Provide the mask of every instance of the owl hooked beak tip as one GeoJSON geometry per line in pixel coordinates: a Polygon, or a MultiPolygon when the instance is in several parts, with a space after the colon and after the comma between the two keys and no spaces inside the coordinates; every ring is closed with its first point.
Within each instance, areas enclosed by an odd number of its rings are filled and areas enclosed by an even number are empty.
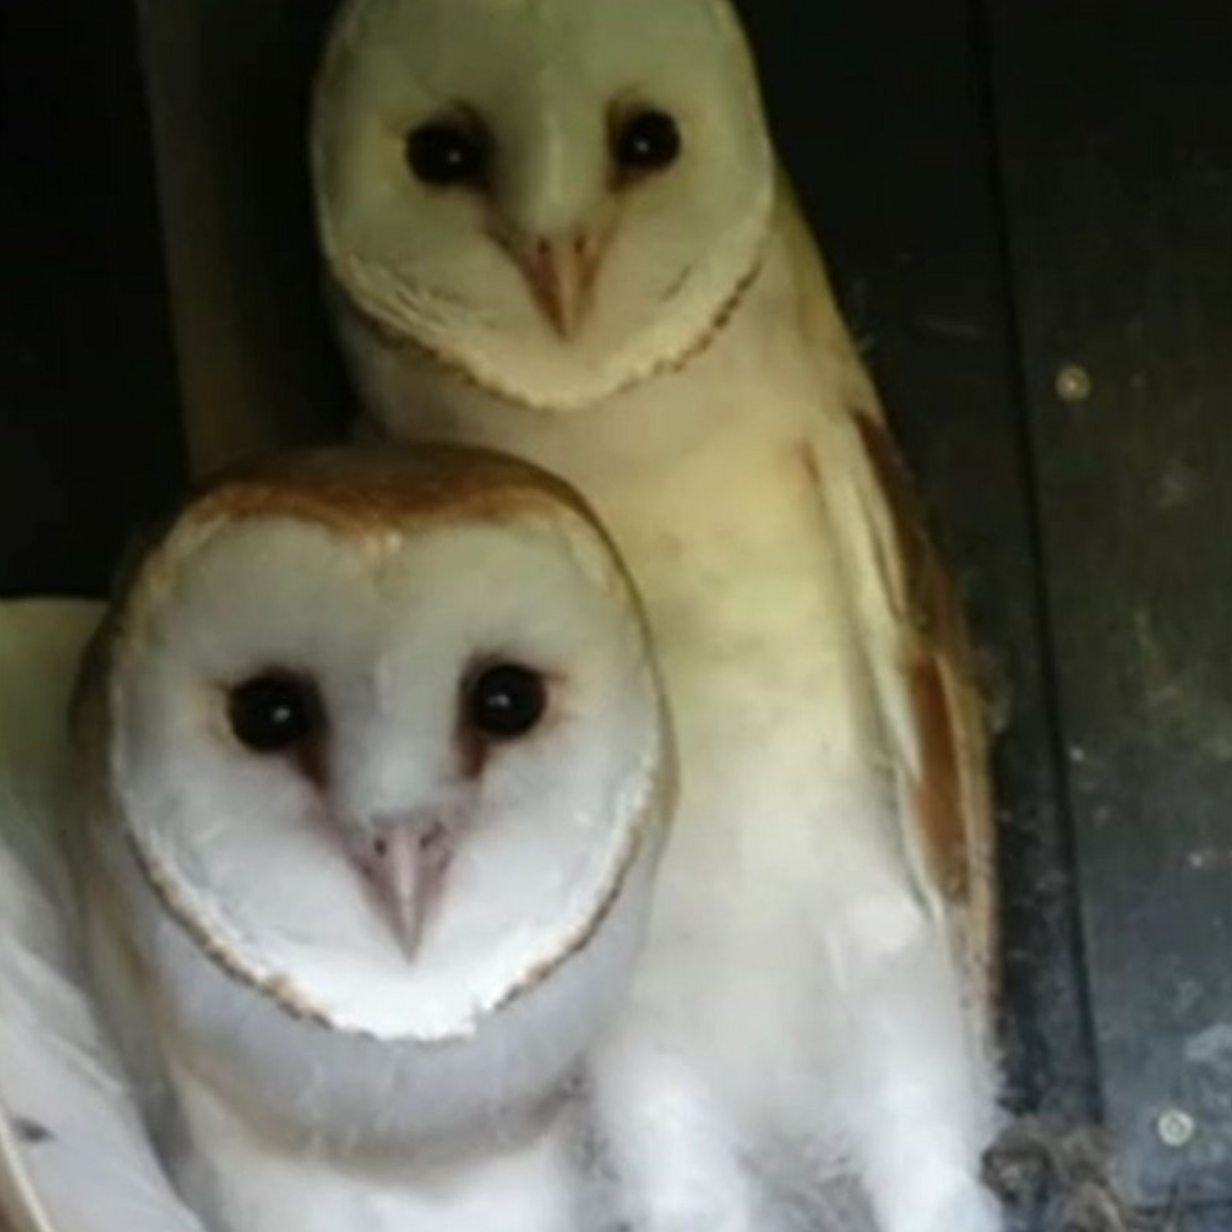
{"type": "Polygon", "coordinates": [[[601,257],[600,247],[587,236],[579,235],[558,240],[541,238],[529,245],[521,255],[519,261],[537,306],[553,330],[562,340],[569,341],[579,333],[589,313],[593,288],[601,257]]]}
{"type": "Polygon", "coordinates": [[[419,952],[429,907],[443,872],[444,859],[440,848],[441,828],[401,825],[381,831],[371,842],[370,852],[360,863],[373,883],[379,900],[408,961],[414,961],[419,952]]]}

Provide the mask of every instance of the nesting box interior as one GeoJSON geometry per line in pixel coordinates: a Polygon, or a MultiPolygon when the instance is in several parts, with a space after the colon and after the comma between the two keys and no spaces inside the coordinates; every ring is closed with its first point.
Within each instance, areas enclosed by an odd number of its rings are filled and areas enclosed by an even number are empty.
{"type": "MultiPolygon", "coordinates": [[[[857,0],[748,0],[745,7],[779,144],[830,261],[840,299],[879,384],[960,584],[982,648],[998,741],[1008,1075],[1013,1106],[1068,1122],[1103,1121],[1113,1135],[1127,1192],[1140,1207],[1183,1213],[1185,1229],[1232,1228],[1232,592],[1232,435],[1227,422],[1232,291],[1232,92],[1225,62],[1232,16],[1202,0],[1076,4],[1071,0],[949,0],[869,6],[857,0]]],[[[321,303],[304,156],[310,70],[330,6],[275,0],[43,0],[7,10],[0,35],[0,269],[0,592],[101,592],[126,534],[196,475],[258,448],[341,433],[349,401],[321,303]]]]}

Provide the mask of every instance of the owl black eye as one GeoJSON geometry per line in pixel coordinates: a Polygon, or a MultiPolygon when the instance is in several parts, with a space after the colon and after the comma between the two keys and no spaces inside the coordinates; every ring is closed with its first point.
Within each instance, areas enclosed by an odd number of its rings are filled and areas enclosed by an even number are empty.
{"type": "Polygon", "coordinates": [[[297,748],[319,734],[324,725],[324,713],[318,691],[311,681],[291,673],[270,672],[255,676],[233,687],[228,694],[228,717],[233,734],[242,745],[256,753],[277,753],[297,748]]]}
{"type": "Polygon", "coordinates": [[[547,708],[547,687],[543,676],[535,670],[513,663],[499,663],[483,669],[470,683],[465,702],[469,723],[480,734],[493,740],[510,740],[526,735],[537,726],[547,708]]]}
{"type": "Polygon", "coordinates": [[[488,134],[478,122],[462,118],[434,120],[412,130],[407,136],[405,151],[408,165],[416,177],[425,184],[437,187],[465,186],[480,187],[486,183],[489,171],[491,144],[488,134]]]}
{"type": "Polygon", "coordinates": [[[612,154],[620,170],[629,173],[661,171],[676,161],[680,155],[682,143],[677,122],[668,114],[658,109],[648,108],[635,111],[621,118],[616,125],[612,137],[612,154]]]}

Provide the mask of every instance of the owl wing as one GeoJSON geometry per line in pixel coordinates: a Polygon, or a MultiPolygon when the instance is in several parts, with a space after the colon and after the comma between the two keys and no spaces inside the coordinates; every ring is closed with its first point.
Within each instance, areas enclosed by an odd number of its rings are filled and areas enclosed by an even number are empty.
{"type": "Polygon", "coordinates": [[[800,313],[810,352],[824,365],[824,406],[814,425],[812,469],[840,544],[840,552],[889,744],[903,843],[921,894],[952,925],[980,1003],[988,1007],[996,990],[996,915],[993,808],[984,704],[978,692],[966,624],[957,592],[934,547],[910,477],[886,425],[874,389],[837,312],[824,270],[798,212],[787,224],[793,267],[804,280],[800,313]]]}
{"type": "Polygon", "coordinates": [[[176,1197],[156,1159],[107,1038],[83,984],[63,863],[56,860],[57,811],[66,804],[65,765],[68,693],[84,643],[98,621],[99,605],[67,602],[0,603],[0,1228],[8,1232],[202,1232],[201,1226],[176,1197]]]}

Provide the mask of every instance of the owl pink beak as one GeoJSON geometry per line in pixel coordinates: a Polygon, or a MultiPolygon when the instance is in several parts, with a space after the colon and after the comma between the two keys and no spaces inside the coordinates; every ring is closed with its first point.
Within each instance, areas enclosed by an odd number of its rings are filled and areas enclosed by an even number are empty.
{"type": "Polygon", "coordinates": [[[368,843],[367,849],[359,859],[360,866],[371,882],[407,958],[413,960],[416,956],[432,903],[438,896],[441,882],[451,854],[445,827],[439,823],[428,825],[404,823],[382,828],[368,843]]]}
{"type": "Polygon", "coordinates": [[[514,255],[524,274],[538,308],[558,335],[565,340],[573,338],[585,322],[593,297],[593,290],[603,253],[603,246],[597,236],[579,233],[557,239],[539,238],[521,246],[514,255]]]}

